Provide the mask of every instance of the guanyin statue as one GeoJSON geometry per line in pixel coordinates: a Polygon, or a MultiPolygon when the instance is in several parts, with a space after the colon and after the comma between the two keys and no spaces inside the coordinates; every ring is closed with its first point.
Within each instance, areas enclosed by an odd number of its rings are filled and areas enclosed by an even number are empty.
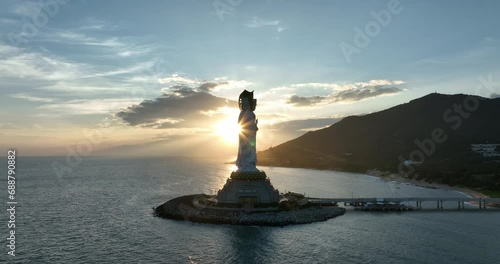
{"type": "Polygon", "coordinates": [[[239,97],[239,102],[240,114],[238,120],[241,129],[239,135],[239,142],[238,155],[236,165],[238,168],[237,172],[260,172],[256,167],[257,160],[256,155],[256,134],[258,130],[257,124],[258,122],[254,113],[256,106],[257,100],[253,98],[253,91],[251,92],[244,90],[239,97]]]}
{"type": "Polygon", "coordinates": [[[231,205],[235,208],[241,208],[242,204],[264,204],[274,208],[280,202],[279,190],[275,190],[265,172],[257,169],[256,165],[257,161],[256,152],[256,134],[258,130],[256,117],[254,113],[257,101],[253,97],[253,93],[246,90],[239,95],[239,102],[240,114],[238,118],[238,122],[241,128],[239,135],[238,155],[236,162],[237,170],[231,172],[230,177],[222,189],[218,191],[217,198],[218,204],[223,205],[231,205]]]}

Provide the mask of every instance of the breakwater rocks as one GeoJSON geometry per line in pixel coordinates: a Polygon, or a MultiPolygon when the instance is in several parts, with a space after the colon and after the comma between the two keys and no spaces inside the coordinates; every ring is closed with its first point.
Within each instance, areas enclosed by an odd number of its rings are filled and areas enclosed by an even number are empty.
{"type": "Polygon", "coordinates": [[[221,209],[211,206],[201,206],[196,202],[200,199],[205,199],[209,197],[208,195],[199,194],[197,195],[191,195],[175,198],[155,208],[154,211],[156,215],[164,218],[189,221],[202,223],[221,224],[243,225],[264,226],[282,226],[294,224],[303,224],[327,220],[344,214],[346,209],[335,206],[316,206],[285,211],[257,212],[247,212],[243,210],[227,210],[221,209]]]}

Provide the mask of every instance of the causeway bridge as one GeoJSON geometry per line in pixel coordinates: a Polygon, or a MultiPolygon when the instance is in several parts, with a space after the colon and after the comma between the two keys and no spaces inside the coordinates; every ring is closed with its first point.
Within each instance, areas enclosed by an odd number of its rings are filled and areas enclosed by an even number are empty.
{"type": "Polygon", "coordinates": [[[399,204],[403,202],[407,205],[412,206],[413,203],[417,209],[422,209],[422,202],[435,202],[437,210],[443,209],[443,202],[455,202],[459,209],[463,209],[466,202],[468,203],[473,202],[477,203],[479,209],[486,209],[486,205],[494,205],[492,204],[500,205],[500,198],[480,198],[458,197],[398,197],[396,198],[309,198],[310,203],[317,203],[321,204],[328,203],[341,203],[353,205],[363,205],[367,203],[395,203],[399,204]]]}

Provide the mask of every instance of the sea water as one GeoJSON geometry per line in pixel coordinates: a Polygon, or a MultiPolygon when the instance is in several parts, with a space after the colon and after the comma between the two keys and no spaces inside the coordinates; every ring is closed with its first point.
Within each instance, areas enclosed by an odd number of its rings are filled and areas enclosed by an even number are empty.
{"type": "MultiPolygon", "coordinates": [[[[6,175],[2,176],[2,188],[0,197],[4,197],[0,234],[3,242],[0,262],[17,263],[401,263],[500,263],[500,211],[488,210],[482,211],[469,204],[467,210],[451,210],[458,205],[445,203],[446,211],[426,210],[415,212],[364,212],[348,210],[345,215],[324,222],[282,227],[258,227],[202,224],[170,220],[153,216],[153,208],[174,197],[195,193],[214,193],[223,186],[232,169],[232,165],[224,164],[222,160],[178,158],[117,158],[87,157],[70,173],[58,176],[52,167],[53,162],[65,163],[65,157],[18,157],[17,166],[16,257],[7,256],[8,221],[6,175]]],[[[266,172],[275,188],[281,191],[292,191],[315,197],[456,197],[465,195],[451,190],[429,189],[393,182],[387,182],[367,175],[343,172],[267,167],[260,167],[266,172]]],[[[430,208],[436,204],[423,205],[430,208]]]]}

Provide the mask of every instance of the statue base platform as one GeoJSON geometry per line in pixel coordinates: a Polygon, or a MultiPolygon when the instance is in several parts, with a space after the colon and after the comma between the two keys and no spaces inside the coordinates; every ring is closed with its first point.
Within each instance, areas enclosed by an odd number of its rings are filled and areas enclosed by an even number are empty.
{"type": "Polygon", "coordinates": [[[223,188],[218,192],[217,199],[218,204],[222,206],[226,205],[229,207],[255,208],[260,207],[277,207],[279,203],[279,191],[274,188],[267,177],[264,171],[252,172],[243,172],[233,171],[223,188]]]}
{"type": "Polygon", "coordinates": [[[230,176],[231,179],[244,180],[263,180],[267,179],[267,176],[265,172],[263,171],[251,172],[233,171],[230,176]]]}
{"type": "Polygon", "coordinates": [[[217,197],[204,194],[194,194],[175,198],[153,209],[155,215],[169,219],[216,224],[242,225],[261,226],[284,226],[294,224],[304,224],[327,220],[344,214],[346,210],[335,205],[327,206],[314,205],[306,206],[295,206],[291,208],[289,202],[282,202],[287,204],[287,206],[280,206],[280,208],[272,211],[257,209],[252,210],[232,209],[225,207],[221,207],[213,201],[217,197]]]}

